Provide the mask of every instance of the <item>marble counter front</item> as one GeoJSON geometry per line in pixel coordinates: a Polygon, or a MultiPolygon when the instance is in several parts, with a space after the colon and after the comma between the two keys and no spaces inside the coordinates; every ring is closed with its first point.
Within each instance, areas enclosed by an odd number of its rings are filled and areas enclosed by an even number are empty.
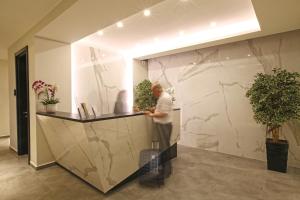
{"type": "MultiPolygon", "coordinates": [[[[94,118],[85,119],[81,119],[76,115],[58,112],[54,114],[37,113],[38,122],[42,129],[51,151],[54,156],[57,163],[89,183],[101,191],[105,193],[109,191],[134,173],[139,169],[139,155],[142,150],[151,148],[151,142],[155,136],[152,125],[152,119],[140,113],[129,113],[122,115],[105,115],[94,118]]],[[[173,110],[173,129],[171,137],[171,145],[176,144],[180,137],[180,109],[173,110]]]]}

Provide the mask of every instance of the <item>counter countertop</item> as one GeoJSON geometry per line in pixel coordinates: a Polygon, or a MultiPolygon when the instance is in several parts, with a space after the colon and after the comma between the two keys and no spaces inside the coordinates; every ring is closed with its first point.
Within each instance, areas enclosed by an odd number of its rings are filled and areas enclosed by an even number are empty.
{"type": "MultiPolygon", "coordinates": [[[[54,113],[38,112],[35,114],[39,115],[46,116],[50,117],[63,119],[73,121],[84,123],[92,122],[97,121],[113,119],[120,118],[135,116],[145,114],[142,112],[134,112],[118,114],[104,114],[99,116],[93,117],[95,116],[91,116],[88,118],[79,118],[81,117],[77,114],[70,113],[64,112],[60,112],[58,111],[54,113]]],[[[172,110],[181,110],[178,108],[174,109],[172,110]]]]}

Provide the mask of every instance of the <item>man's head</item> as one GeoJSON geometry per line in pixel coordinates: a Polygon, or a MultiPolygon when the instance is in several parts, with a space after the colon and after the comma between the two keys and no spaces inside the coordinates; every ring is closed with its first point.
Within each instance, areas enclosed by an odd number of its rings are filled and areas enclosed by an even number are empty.
{"type": "Polygon", "coordinates": [[[152,85],[151,89],[154,96],[158,98],[158,96],[159,98],[163,90],[161,85],[159,83],[156,83],[152,84],[152,85]]]}

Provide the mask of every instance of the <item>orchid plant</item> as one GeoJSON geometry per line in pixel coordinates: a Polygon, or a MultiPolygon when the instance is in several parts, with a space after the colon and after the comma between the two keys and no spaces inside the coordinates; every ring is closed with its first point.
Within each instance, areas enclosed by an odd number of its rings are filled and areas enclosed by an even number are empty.
{"type": "Polygon", "coordinates": [[[48,84],[41,80],[37,80],[32,84],[32,88],[34,91],[36,95],[37,93],[38,98],[38,100],[43,93],[45,96],[46,97],[42,98],[41,102],[43,105],[56,104],[60,102],[58,98],[55,98],[56,93],[57,89],[57,86],[55,85],[48,84]]]}

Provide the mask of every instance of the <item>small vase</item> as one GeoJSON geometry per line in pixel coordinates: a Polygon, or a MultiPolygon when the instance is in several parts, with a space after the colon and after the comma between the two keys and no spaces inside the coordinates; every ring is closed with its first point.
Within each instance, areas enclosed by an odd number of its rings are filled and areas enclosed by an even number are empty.
{"type": "Polygon", "coordinates": [[[43,104],[39,102],[38,104],[37,102],[36,111],[39,112],[46,112],[46,105],[43,105],[43,104]]]}
{"type": "Polygon", "coordinates": [[[47,104],[46,107],[46,112],[49,113],[55,113],[57,110],[57,104],[47,104]]]}

